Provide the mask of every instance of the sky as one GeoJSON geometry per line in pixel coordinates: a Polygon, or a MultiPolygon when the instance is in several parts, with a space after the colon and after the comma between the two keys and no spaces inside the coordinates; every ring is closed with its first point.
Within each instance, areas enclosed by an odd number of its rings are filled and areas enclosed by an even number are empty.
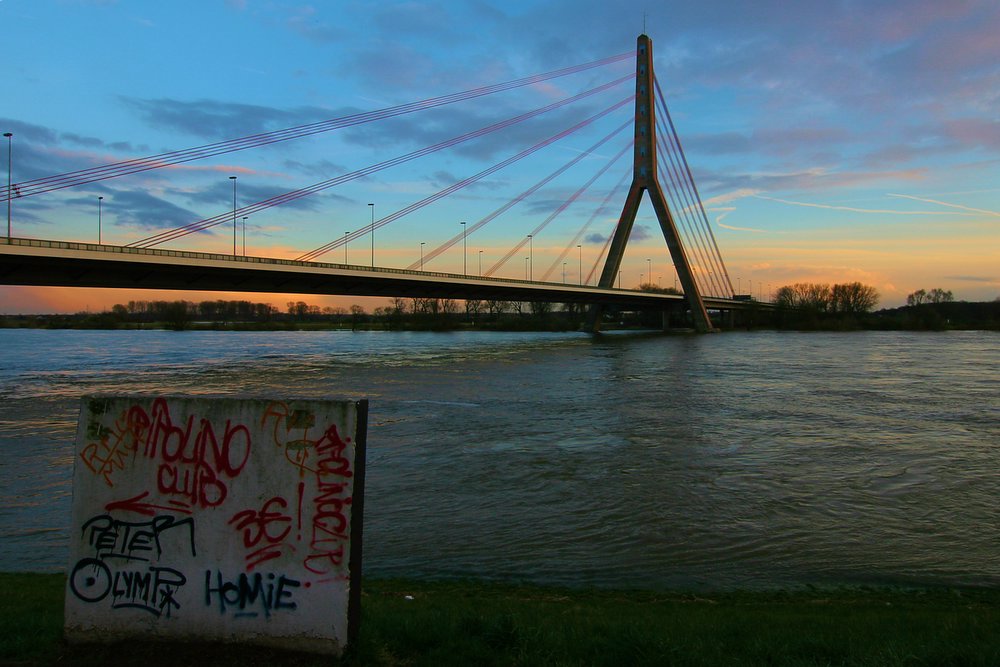
{"type": "MultiPolygon", "coordinates": [[[[0,88],[0,131],[9,132],[13,183],[409,104],[630,53],[643,32],[653,40],[654,66],[733,287],[760,297],[794,282],[862,282],[878,289],[884,307],[900,306],[915,289],[946,288],[962,301],[1000,298],[1000,38],[1000,4],[992,0],[865,0],[610,2],[604,0],[401,2],[239,0],[0,0],[0,53],[5,75],[0,88]]],[[[127,244],[193,222],[232,212],[234,175],[239,207],[339,177],[345,181],[306,197],[247,215],[245,248],[249,255],[294,259],[432,196],[625,99],[634,89],[629,81],[530,120],[376,172],[367,168],[601,86],[634,72],[634,59],[628,59],[500,93],[168,167],[12,200],[12,226],[16,237],[97,242],[127,244]]],[[[576,282],[587,277],[622,209],[624,193],[607,199],[631,172],[630,154],[614,162],[632,131],[612,133],[633,116],[628,103],[533,154],[375,230],[375,264],[406,269],[426,258],[426,270],[476,274],[512,254],[494,275],[576,282]],[[531,194],[499,215],[494,214],[526,190],[531,194]],[[523,248],[527,235],[558,212],[523,248]]],[[[233,298],[284,304],[295,298],[319,305],[382,305],[385,300],[336,297],[0,287],[0,313],[99,311],[129,300],[233,298]]],[[[622,266],[622,287],[651,279],[667,287],[675,278],[666,245],[648,201],[639,211],[622,266]]],[[[233,253],[233,225],[228,222],[156,247],[233,253]]],[[[347,242],[347,262],[369,266],[373,259],[370,233],[347,242]]],[[[318,257],[319,261],[344,262],[343,244],[318,257]]],[[[243,225],[239,215],[236,252],[243,253],[243,225]]]]}

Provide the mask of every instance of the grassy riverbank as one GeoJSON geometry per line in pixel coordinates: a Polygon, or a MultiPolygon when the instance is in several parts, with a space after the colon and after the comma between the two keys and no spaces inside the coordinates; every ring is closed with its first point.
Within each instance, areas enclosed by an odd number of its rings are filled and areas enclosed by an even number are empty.
{"type": "MultiPolygon", "coordinates": [[[[471,582],[449,583],[366,580],[361,639],[353,654],[337,664],[356,665],[1000,665],[1000,591],[840,589],[787,592],[704,594],[571,590],[471,582]]],[[[61,643],[63,577],[59,575],[0,574],[0,665],[204,665],[330,665],[330,660],[248,647],[126,645],[67,647],[61,643]]]]}

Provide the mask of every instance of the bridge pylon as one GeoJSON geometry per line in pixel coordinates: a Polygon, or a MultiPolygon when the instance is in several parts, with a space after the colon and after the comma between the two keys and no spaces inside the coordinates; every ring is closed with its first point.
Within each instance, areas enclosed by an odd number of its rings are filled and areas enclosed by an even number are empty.
{"type": "MultiPolygon", "coordinates": [[[[651,39],[643,33],[637,40],[636,85],[634,126],[635,139],[634,146],[633,178],[619,221],[614,233],[605,264],[598,283],[599,287],[612,288],[619,271],[628,239],[644,192],[648,193],[666,242],[697,331],[704,333],[713,329],[673,217],[667,204],[657,177],[656,122],[654,106],[654,76],[651,39]]],[[[602,307],[598,305],[591,309],[589,324],[594,332],[599,331],[602,307]]]]}

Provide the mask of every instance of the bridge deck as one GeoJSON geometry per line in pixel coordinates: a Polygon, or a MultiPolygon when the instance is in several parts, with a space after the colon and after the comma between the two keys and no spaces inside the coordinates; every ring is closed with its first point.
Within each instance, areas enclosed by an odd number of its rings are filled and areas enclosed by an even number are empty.
{"type": "MultiPolygon", "coordinates": [[[[463,299],[487,299],[568,303],[598,303],[627,308],[646,309],[666,309],[683,301],[682,296],[588,286],[377,267],[299,261],[269,258],[19,238],[0,238],[0,284],[18,285],[304,294],[463,299]]],[[[729,299],[706,298],[707,306],[714,308],[745,308],[750,304],[729,299]]]]}

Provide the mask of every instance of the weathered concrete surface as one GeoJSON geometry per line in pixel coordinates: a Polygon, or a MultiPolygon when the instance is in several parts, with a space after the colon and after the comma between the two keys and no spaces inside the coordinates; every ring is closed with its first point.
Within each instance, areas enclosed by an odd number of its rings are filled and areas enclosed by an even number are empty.
{"type": "Polygon", "coordinates": [[[339,654],[356,628],[360,599],[360,527],[367,402],[116,396],[84,397],[76,442],[73,508],[64,629],[70,641],[115,641],[133,638],[254,642],[305,650],[339,654]]]}

